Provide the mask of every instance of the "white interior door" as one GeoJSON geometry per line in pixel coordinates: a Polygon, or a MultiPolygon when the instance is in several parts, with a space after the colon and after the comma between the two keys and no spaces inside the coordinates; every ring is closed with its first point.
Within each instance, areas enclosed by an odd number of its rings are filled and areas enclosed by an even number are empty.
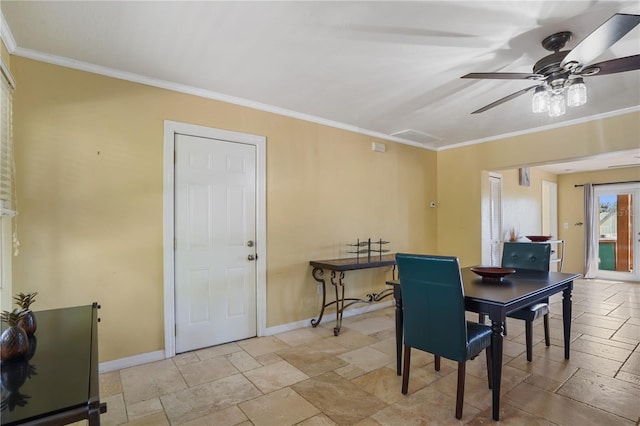
{"type": "Polygon", "coordinates": [[[176,353],[256,336],[256,253],[255,249],[256,227],[256,149],[253,145],[199,137],[175,134],[175,287],[176,353]]]}
{"type": "MultiPolygon", "coordinates": [[[[541,235],[551,235],[553,240],[559,240],[558,229],[557,195],[557,183],[542,180],[542,196],[541,217],[542,221],[541,226],[541,235]]],[[[552,246],[550,270],[556,271],[559,265],[558,260],[561,254],[559,252],[560,246],[556,244],[552,246]]]]}

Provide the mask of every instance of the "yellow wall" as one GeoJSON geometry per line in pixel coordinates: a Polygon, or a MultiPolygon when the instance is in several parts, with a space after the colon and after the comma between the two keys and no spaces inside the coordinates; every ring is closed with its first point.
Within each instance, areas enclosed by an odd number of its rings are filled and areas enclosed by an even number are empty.
{"type": "Polygon", "coordinates": [[[631,167],[616,169],[559,175],[558,181],[559,203],[559,225],[561,236],[566,242],[566,247],[564,267],[564,271],[584,273],[584,226],[575,225],[579,223],[584,223],[583,187],[575,187],[576,184],[593,183],[603,183],[620,182],[634,180],[640,180],[640,167],[631,167]],[[568,229],[563,229],[563,223],[568,223],[568,229]]]}
{"type": "MultiPolygon", "coordinates": [[[[530,186],[519,186],[519,169],[511,169],[498,172],[502,175],[502,201],[503,223],[503,234],[513,227],[518,232],[521,237],[528,235],[541,235],[542,229],[542,181],[557,182],[557,175],[545,171],[539,168],[530,167],[530,186]]],[[[509,238],[503,236],[506,240],[509,238]]],[[[529,241],[524,238],[523,241],[529,241]]]]}
{"type": "MultiPolygon", "coordinates": [[[[274,326],[310,318],[318,314],[320,301],[307,261],[335,257],[344,253],[345,244],[359,238],[385,238],[393,251],[435,252],[436,214],[424,200],[436,200],[436,152],[387,142],[387,153],[371,152],[371,143],[375,138],[255,110],[25,59],[13,56],[11,66],[18,85],[14,99],[14,127],[20,220],[21,255],[14,259],[14,292],[39,291],[36,310],[101,302],[100,362],[163,349],[163,286],[162,245],[163,119],[267,136],[267,326],[274,326]]],[[[348,273],[348,292],[361,294],[382,288],[380,281],[390,272],[380,270],[348,273]],[[372,276],[378,279],[377,286],[370,283],[372,276]]]]}
{"type": "MultiPolygon", "coordinates": [[[[529,165],[566,161],[603,153],[637,148],[640,137],[640,113],[635,112],[627,114],[551,130],[441,151],[437,154],[438,220],[437,242],[439,254],[458,256],[463,267],[481,263],[481,215],[482,193],[486,194],[486,184],[482,184],[486,171],[506,169],[529,165]]],[[[563,195],[559,189],[559,199],[563,195]]]]}

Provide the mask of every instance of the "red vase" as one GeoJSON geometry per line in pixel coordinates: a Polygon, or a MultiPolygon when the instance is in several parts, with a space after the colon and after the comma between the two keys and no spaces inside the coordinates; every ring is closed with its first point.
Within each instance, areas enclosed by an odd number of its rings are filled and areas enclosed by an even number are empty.
{"type": "Polygon", "coordinates": [[[29,337],[34,334],[37,328],[37,322],[36,317],[33,311],[29,310],[28,313],[19,320],[18,325],[26,332],[29,337]]]}
{"type": "Polygon", "coordinates": [[[28,337],[25,331],[21,327],[16,325],[17,326],[11,326],[2,332],[0,339],[0,355],[1,361],[6,361],[16,359],[23,357],[28,353],[29,347],[28,337]]]}

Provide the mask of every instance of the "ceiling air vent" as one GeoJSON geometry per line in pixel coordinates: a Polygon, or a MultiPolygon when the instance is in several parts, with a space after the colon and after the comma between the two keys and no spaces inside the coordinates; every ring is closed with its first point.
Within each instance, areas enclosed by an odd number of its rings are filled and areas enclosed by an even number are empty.
{"type": "Polygon", "coordinates": [[[437,137],[411,129],[408,129],[397,132],[390,134],[393,136],[422,144],[428,144],[440,141],[442,139],[437,137]]]}

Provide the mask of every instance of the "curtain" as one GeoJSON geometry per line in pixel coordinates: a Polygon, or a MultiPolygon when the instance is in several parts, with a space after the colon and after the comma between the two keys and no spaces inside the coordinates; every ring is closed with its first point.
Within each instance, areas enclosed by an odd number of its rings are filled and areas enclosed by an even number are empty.
{"type": "Polygon", "coordinates": [[[584,278],[594,278],[598,270],[598,250],[599,218],[599,209],[595,208],[595,201],[594,188],[592,184],[584,184],[584,237],[585,245],[584,278]]]}

